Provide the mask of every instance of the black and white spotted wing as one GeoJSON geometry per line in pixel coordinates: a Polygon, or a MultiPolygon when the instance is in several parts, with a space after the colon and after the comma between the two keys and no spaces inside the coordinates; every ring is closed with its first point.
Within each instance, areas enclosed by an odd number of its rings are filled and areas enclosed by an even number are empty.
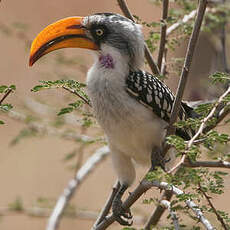
{"type": "MultiPolygon", "coordinates": [[[[150,74],[144,71],[135,71],[130,73],[126,80],[126,84],[127,88],[126,89],[130,96],[134,97],[136,99],[141,103],[152,110],[155,114],[167,122],[169,122],[173,104],[175,98],[173,94],[169,88],[162,82],[157,78],[150,74]]],[[[184,120],[190,116],[190,110],[193,111],[189,106],[184,103],[182,103],[181,109],[179,113],[179,119],[184,120]]],[[[177,129],[176,134],[186,139],[190,139],[191,134],[191,130],[184,131],[186,130],[177,129]]]]}

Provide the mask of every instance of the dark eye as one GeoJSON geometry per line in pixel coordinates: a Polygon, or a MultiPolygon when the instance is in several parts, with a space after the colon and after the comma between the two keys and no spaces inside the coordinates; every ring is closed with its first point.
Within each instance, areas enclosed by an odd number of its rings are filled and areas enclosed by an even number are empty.
{"type": "Polygon", "coordinates": [[[104,34],[104,30],[100,28],[95,30],[95,34],[98,36],[102,36],[104,34]]]}

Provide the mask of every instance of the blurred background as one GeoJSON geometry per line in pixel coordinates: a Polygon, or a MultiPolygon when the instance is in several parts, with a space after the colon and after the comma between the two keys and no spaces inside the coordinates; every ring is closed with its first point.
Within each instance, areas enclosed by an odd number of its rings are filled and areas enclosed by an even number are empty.
{"type": "MultiPolygon", "coordinates": [[[[7,98],[7,103],[12,103],[17,114],[8,115],[1,113],[0,117],[5,123],[0,129],[0,230],[36,230],[45,229],[47,221],[47,216],[70,179],[75,175],[77,162],[84,162],[98,148],[103,145],[103,141],[90,145],[83,145],[73,138],[64,138],[62,134],[67,130],[73,133],[91,136],[95,138],[104,136],[101,130],[96,124],[90,131],[85,128],[77,115],[71,114],[61,118],[57,117],[57,113],[69,103],[73,102],[76,98],[63,90],[49,90],[36,93],[30,91],[40,80],[75,79],[84,82],[87,71],[93,61],[89,51],[76,49],[61,50],[48,55],[37,62],[31,69],[28,65],[29,47],[33,38],[47,25],[61,18],[77,15],[82,16],[100,12],[110,12],[121,13],[116,1],[100,0],[95,1],[85,0],[52,1],[38,0],[29,0],[11,1],[2,0],[0,4],[0,71],[0,85],[16,85],[17,90],[7,98]],[[36,212],[30,211],[39,207],[44,211],[36,212]],[[68,156],[71,160],[65,160],[68,156]],[[19,116],[24,113],[24,117],[19,116]],[[51,121],[56,123],[51,125],[51,121]]],[[[71,201],[70,214],[65,216],[61,221],[60,230],[85,229],[90,229],[99,211],[111,190],[116,178],[109,158],[106,158],[82,184],[71,201]],[[83,214],[76,217],[76,210],[83,214]]],[[[185,98],[191,100],[210,99],[218,96],[223,89],[213,88],[209,84],[208,74],[225,68],[222,57],[223,50],[218,39],[218,33],[213,31],[212,35],[203,33],[200,39],[198,48],[193,62],[192,79],[188,85],[185,98]]],[[[161,6],[156,6],[149,0],[130,0],[127,1],[132,12],[147,22],[155,21],[159,22],[161,15],[161,6]]],[[[137,205],[132,209],[135,215],[143,217],[148,216],[153,207],[143,205],[141,198],[137,205]]],[[[225,194],[215,199],[215,203],[226,211],[230,212],[228,195],[225,194]]],[[[182,45],[176,47],[175,51],[168,56],[183,57],[186,41],[182,41],[182,45]]],[[[175,93],[179,74],[175,74],[166,81],[175,93]]],[[[147,170],[140,167],[135,186],[147,170]]],[[[144,196],[160,196],[160,192],[152,189],[144,196]]],[[[115,225],[109,229],[121,229],[120,225],[115,225]]],[[[144,28],[145,34],[149,29],[144,28]]],[[[142,218],[138,219],[141,224],[142,218]]],[[[229,51],[227,43],[226,48],[229,51]]],[[[229,189],[229,185],[225,188],[229,189]]]]}

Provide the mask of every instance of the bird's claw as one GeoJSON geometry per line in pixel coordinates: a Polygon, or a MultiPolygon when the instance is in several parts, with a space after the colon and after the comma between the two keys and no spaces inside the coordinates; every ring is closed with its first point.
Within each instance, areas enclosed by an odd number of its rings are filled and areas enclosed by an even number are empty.
{"type": "Polygon", "coordinates": [[[125,211],[122,206],[122,201],[120,200],[114,200],[112,207],[113,214],[115,218],[116,221],[122,225],[131,226],[133,224],[132,217],[133,217],[130,211],[131,210],[125,211]]]}

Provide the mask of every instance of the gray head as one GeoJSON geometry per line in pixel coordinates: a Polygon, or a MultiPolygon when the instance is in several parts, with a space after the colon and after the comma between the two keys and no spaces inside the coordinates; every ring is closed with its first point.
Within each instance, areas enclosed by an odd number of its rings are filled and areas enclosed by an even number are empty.
{"type": "Polygon", "coordinates": [[[136,24],[127,18],[122,16],[118,14],[106,13],[98,13],[84,18],[83,24],[88,32],[88,36],[98,45],[99,49],[103,52],[103,47],[107,46],[112,47],[117,50],[123,55],[127,57],[130,68],[135,69],[141,68],[143,64],[144,58],[144,40],[140,25],[136,24]]]}

